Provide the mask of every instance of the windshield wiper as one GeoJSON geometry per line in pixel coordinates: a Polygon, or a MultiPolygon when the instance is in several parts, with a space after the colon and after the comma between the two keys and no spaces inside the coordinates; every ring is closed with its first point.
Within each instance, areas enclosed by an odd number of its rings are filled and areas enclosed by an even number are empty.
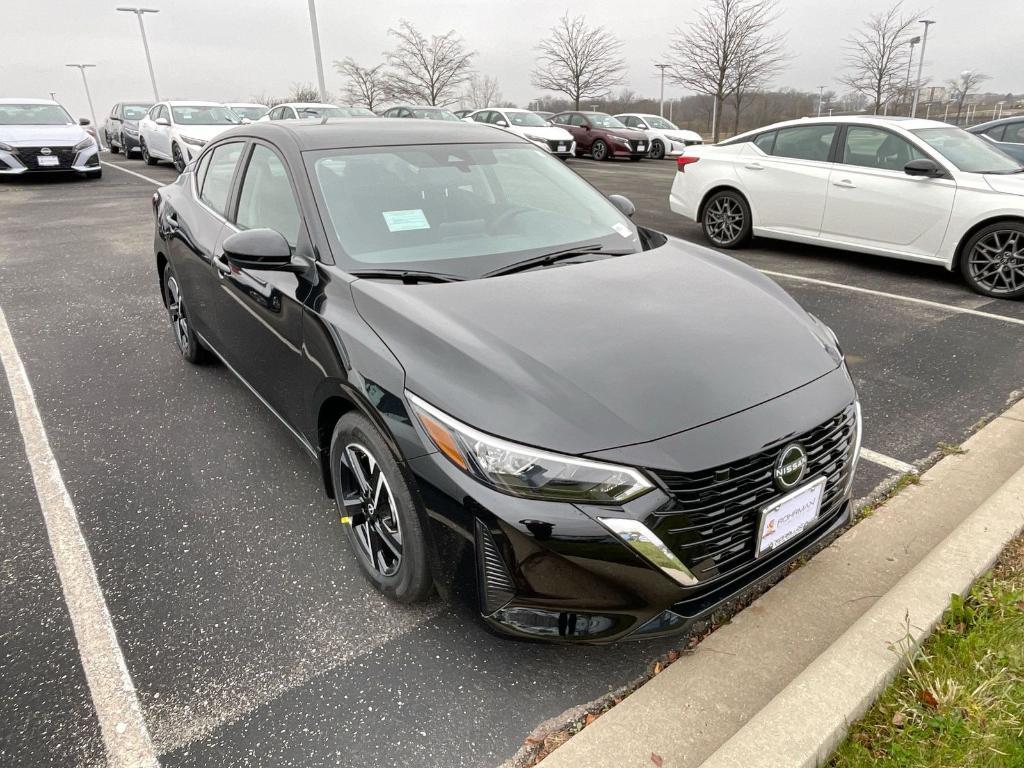
{"type": "Polygon", "coordinates": [[[461,276],[425,271],[409,270],[366,269],[352,271],[348,273],[354,276],[367,279],[389,279],[400,280],[406,284],[414,284],[422,282],[431,282],[440,283],[455,282],[465,280],[461,276]]]}
{"type": "Polygon", "coordinates": [[[563,260],[585,255],[594,254],[605,255],[610,257],[624,255],[633,251],[604,251],[600,243],[564,249],[533,257],[484,273],[481,277],[485,278],[510,274],[540,266],[547,266],[563,260]]]}

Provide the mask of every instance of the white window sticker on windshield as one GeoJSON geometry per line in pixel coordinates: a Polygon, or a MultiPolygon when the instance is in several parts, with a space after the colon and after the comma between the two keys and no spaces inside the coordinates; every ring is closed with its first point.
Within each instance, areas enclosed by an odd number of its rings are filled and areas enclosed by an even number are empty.
{"type": "Polygon", "coordinates": [[[631,237],[632,233],[628,227],[621,223],[617,222],[613,225],[613,229],[621,236],[625,238],[631,237]]]}
{"type": "Polygon", "coordinates": [[[409,210],[383,211],[382,213],[389,231],[394,232],[425,229],[431,229],[424,212],[420,209],[411,209],[409,210]]]}

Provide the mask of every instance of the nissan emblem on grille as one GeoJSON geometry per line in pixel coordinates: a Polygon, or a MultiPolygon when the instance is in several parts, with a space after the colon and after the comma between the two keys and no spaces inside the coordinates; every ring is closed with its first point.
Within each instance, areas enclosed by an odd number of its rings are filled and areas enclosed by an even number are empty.
{"type": "Polygon", "coordinates": [[[52,150],[48,147],[44,147],[40,149],[40,154],[44,155],[48,155],[52,154],[52,150]]]}
{"type": "Polygon", "coordinates": [[[807,453],[799,443],[791,443],[781,451],[776,461],[774,471],[774,479],[777,486],[780,490],[789,490],[796,486],[802,479],[807,467],[807,453]]]}

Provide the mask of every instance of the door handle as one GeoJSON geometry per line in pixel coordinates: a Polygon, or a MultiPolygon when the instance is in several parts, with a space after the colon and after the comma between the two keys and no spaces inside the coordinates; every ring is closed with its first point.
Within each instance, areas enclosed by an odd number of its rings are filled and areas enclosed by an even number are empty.
{"type": "Polygon", "coordinates": [[[856,186],[851,180],[847,179],[842,179],[833,183],[833,185],[838,187],[845,188],[856,188],[856,186]]]}
{"type": "Polygon", "coordinates": [[[757,162],[753,162],[745,165],[745,168],[751,170],[764,170],[765,166],[757,162]]]}

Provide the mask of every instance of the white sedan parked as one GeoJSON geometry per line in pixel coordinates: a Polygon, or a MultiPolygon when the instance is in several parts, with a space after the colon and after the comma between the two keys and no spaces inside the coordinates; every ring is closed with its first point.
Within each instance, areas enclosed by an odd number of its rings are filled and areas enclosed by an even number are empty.
{"type": "Polygon", "coordinates": [[[1024,167],[981,138],[939,121],[875,117],[807,118],[772,125],[714,145],[690,147],[680,158],[669,199],[672,211],[702,223],[705,236],[717,247],[735,248],[754,235],[815,244],[941,265],[959,271],[974,290],[991,297],[1014,298],[1024,297],[1024,167]]]}
{"type": "Polygon", "coordinates": [[[683,153],[688,146],[699,145],[703,143],[702,137],[694,131],[679,128],[667,119],[658,115],[642,113],[622,113],[614,116],[628,127],[643,131],[650,139],[649,157],[653,159],[661,159],[665,157],[675,157],[683,153]]]}
{"type": "Polygon", "coordinates": [[[143,159],[151,166],[162,160],[172,162],[179,173],[201,152],[206,143],[230,127],[241,124],[241,118],[226,105],[213,102],[190,102],[171,101],[156,103],[139,122],[140,144],[143,159]]]}
{"type": "Polygon", "coordinates": [[[531,111],[523,109],[503,108],[487,108],[477,110],[469,114],[464,120],[495,125],[525,138],[546,151],[563,159],[575,156],[575,141],[571,133],[562,128],[551,125],[548,121],[531,111]]]}

